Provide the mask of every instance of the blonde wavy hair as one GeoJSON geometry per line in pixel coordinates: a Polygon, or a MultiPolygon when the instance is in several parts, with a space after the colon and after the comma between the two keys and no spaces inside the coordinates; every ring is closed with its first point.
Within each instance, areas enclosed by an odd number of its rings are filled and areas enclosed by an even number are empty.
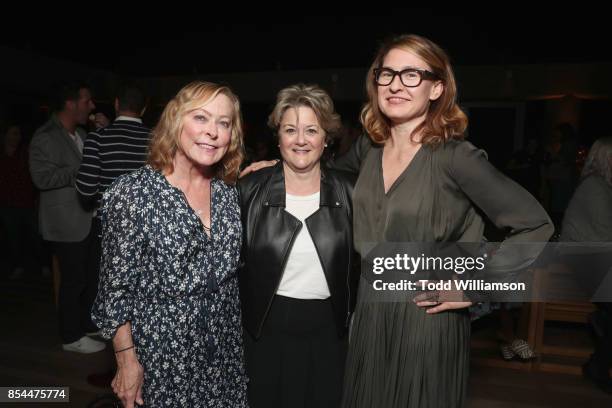
{"type": "Polygon", "coordinates": [[[393,49],[400,49],[410,51],[427,63],[443,84],[443,92],[438,99],[431,101],[425,121],[415,129],[410,138],[421,132],[421,144],[436,147],[452,138],[463,140],[468,121],[467,117],[457,104],[457,86],[448,55],[438,45],[423,37],[412,34],[406,34],[391,39],[383,43],[379,49],[373,62],[368,71],[366,81],[366,88],[368,100],[361,112],[361,122],[372,141],[378,144],[383,144],[391,135],[391,123],[382,112],[378,104],[378,86],[375,81],[374,70],[382,67],[385,56],[393,49]]]}
{"type": "Polygon", "coordinates": [[[233,106],[232,125],[230,146],[220,162],[216,165],[215,176],[230,184],[235,184],[244,156],[242,119],[239,99],[228,86],[202,81],[194,81],[183,87],[173,99],[169,101],[152,133],[147,163],[157,170],[170,172],[174,171],[173,160],[179,147],[179,139],[183,129],[183,122],[186,115],[208,103],[218,95],[223,94],[229,98],[233,106]]]}

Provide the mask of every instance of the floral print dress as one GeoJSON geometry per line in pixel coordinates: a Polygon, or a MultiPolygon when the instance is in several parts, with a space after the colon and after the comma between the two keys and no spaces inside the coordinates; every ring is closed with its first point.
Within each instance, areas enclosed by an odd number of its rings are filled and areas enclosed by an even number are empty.
{"type": "Polygon", "coordinates": [[[121,177],[105,192],[102,209],[103,225],[102,254],[99,291],[92,312],[93,321],[101,328],[103,338],[111,339],[120,325],[130,320],[137,356],[144,369],[143,398],[147,407],[246,407],[246,378],[243,363],[241,316],[236,272],[239,264],[241,241],[241,225],[237,189],[215,178],[211,183],[211,228],[210,237],[204,232],[203,225],[180,190],[170,184],[162,173],[147,165],[132,173],[121,177]]]}

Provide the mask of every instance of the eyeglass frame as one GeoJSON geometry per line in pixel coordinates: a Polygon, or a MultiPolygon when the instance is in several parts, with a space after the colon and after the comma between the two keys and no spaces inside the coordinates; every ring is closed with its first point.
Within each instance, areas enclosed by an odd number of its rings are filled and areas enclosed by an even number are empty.
{"type": "Polygon", "coordinates": [[[390,68],[383,67],[379,68],[375,68],[373,71],[374,77],[374,82],[379,86],[389,86],[394,80],[398,75],[403,86],[412,88],[420,86],[423,80],[441,80],[440,76],[428,70],[415,68],[407,68],[400,71],[397,71],[390,68]],[[420,80],[417,85],[407,85],[403,82],[402,78],[402,74],[407,71],[411,71],[418,72],[420,80]],[[388,84],[380,84],[377,79],[379,73],[384,70],[390,72],[393,74],[391,79],[388,84]]]}

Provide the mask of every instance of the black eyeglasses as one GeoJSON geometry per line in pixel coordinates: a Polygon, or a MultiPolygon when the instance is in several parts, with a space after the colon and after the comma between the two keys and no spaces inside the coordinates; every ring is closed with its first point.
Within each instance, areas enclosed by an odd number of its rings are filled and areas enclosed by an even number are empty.
{"type": "Polygon", "coordinates": [[[396,71],[389,68],[378,68],[373,71],[376,84],[380,86],[387,86],[392,83],[396,75],[398,75],[402,84],[407,87],[418,87],[424,79],[427,80],[441,79],[438,75],[430,71],[421,69],[411,68],[405,69],[401,71],[396,71]]]}

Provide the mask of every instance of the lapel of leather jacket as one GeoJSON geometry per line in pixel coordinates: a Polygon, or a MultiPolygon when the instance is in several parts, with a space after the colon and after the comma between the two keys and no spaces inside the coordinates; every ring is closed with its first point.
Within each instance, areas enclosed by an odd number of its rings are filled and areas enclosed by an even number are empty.
{"type": "MultiPolygon", "coordinates": [[[[282,162],[278,162],[270,178],[267,189],[264,195],[261,219],[266,224],[259,227],[266,231],[267,239],[271,239],[277,242],[273,247],[281,251],[275,255],[279,257],[281,270],[277,272],[282,274],[282,268],[289,254],[290,246],[295,238],[301,225],[300,221],[285,210],[286,204],[286,193],[282,162]]],[[[336,211],[344,211],[342,202],[334,184],[322,168],[322,173],[320,191],[320,205],[318,210],[307,218],[305,223],[317,249],[318,255],[329,282],[332,282],[333,271],[327,270],[332,264],[336,248],[334,244],[336,234],[343,234],[340,221],[334,217],[336,211]]]]}
{"type": "Polygon", "coordinates": [[[322,173],[320,191],[320,209],[308,217],[305,222],[314,244],[326,278],[331,290],[336,283],[335,281],[334,260],[342,255],[337,252],[345,241],[341,236],[346,233],[346,223],[342,221],[346,217],[339,212],[344,211],[342,201],[340,198],[339,193],[329,177],[325,173],[322,167],[322,173]]]}
{"type": "Polygon", "coordinates": [[[268,265],[268,269],[279,281],[292,244],[302,226],[300,221],[285,210],[285,187],[282,161],[275,166],[262,197],[262,205],[257,227],[254,233],[257,240],[261,242],[258,246],[260,254],[264,248],[264,257],[258,256],[262,263],[268,265]]]}

